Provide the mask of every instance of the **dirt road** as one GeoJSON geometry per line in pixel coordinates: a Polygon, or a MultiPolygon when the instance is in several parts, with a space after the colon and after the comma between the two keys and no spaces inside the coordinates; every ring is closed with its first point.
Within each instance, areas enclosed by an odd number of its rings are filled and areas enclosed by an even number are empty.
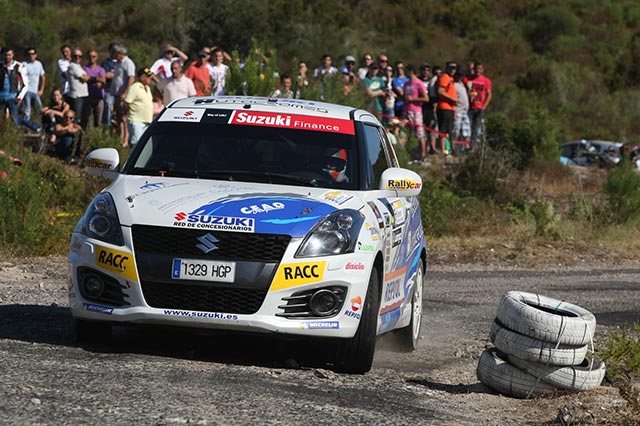
{"type": "Polygon", "coordinates": [[[0,423],[18,425],[138,424],[143,425],[185,424],[219,425],[238,424],[370,425],[437,424],[466,425],[541,424],[555,420],[559,409],[566,406],[574,419],[593,424],[616,421],[626,405],[615,388],[602,386],[595,391],[551,396],[534,400],[514,400],[493,393],[478,382],[474,374],[480,352],[490,344],[488,334],[500,295],[509,289],[535,292],[575,303],[595,313],[598,323],[596,339],[602,341],[609,327],[640,321],[640,269],[566,269],[524,270],[433,266],[428,273],[425,295],[424,338],[419,351],[409,354],[395,352],[391,338],[380,338],[373,370],[364,376],[337,375],[321,365],[323,346],[246,336],[216,336],[185,333],[176,329],[116,328],[113,345],[77,347],[69,331],[70,317],[66,304],[66,265],[64,256],[0,262],[0,423]]]}

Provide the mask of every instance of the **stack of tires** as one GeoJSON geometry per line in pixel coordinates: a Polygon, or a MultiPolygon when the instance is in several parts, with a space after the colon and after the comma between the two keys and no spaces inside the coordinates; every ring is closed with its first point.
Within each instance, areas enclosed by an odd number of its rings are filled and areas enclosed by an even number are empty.
{"type": "Polygon", "coordinates": [[[491,327],[491,340],[495,347],[487,349],[481,354],[477,369],[477,377],[485,385],[505,395],[520,398],[524,398],[560,390],[589,390],[598,387],[605,376],[605,364],[601,361],[585,358],[590,345],[593,353],[593,339],[596,323],[594,315],[579,306],[543,296],[525,292],[509,291],[502,296],[497,311],[497,316],[491,327]]]}

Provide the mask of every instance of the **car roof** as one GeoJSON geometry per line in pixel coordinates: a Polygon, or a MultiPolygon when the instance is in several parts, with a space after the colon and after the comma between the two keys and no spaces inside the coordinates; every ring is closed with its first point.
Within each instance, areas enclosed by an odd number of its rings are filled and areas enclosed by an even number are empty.
{"type": "Polygon", "coordinates": [[[598,146],[621,146],[624,144],[620,142],[619,142],[599,140],[587,140],[583,139],[581,140],[577,140],[565,143],[559,146],[563,147],[580,144],[590,144],[598,146]]]}
{"type": "Polygon", "coordinates": [[[231,110],[248,109],[253,111],[292,114],[349,120],[355,120],[379,124],[378,120],[369,112],[351,107],[323,102],[297,99],[288,99],[246,96],[219,96],[217,97],[194,97],[177,100],[167,106],[167,110],[184,109],[218,109],[231,110]]]}

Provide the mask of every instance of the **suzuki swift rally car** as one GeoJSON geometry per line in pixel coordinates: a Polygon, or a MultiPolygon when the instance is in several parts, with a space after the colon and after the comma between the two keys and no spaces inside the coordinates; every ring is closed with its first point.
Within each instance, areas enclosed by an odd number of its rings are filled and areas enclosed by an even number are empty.
{"type": "Polygon", "coordinates": [[[111,326],[135,323],[274,333],[322,339],[337,346],[333,368],[338,371],[361,373],[371,369],[377,335],[394,330],[405,349],[414,350],[419,340],[422,311],[423,279],[427,253],[418,197],[423,182],[417,173],[400,167],[380,122],[367,111],[312,101],[242,97],[201,97],[174,101],[148,128],[121,168],[117,150],[108,147],[91,152],[86,158],[89,174],[109,178],[113,182],[95,197],[73,231],[69,252],[70,274],[69,301],[78,340],[110,337],[111,326]]]}

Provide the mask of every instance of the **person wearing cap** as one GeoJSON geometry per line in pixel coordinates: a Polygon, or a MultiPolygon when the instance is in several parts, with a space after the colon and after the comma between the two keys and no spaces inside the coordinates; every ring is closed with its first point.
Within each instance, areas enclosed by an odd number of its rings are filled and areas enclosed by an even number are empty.
{"type": "Polygon", "coordinates": [[[188,60],[188,56],[179,49],[171,44],[166,44],[162,52],[162,56],[154,62],[150,69],[155,74],[160,78],[170,78],[172,75],[171,66],[172,62],[179,61],[182,66],[188,60]]]}
{"type": "Polygon", "coordinates": [[[441,150],[444,154],[448,153],[446,147],[446,141],[450,139],[453,129],[454,113],[458,100],[453,77],[457,70],[457,64],[454,62],[448,62],[445,68],[445,72],[438,78],[438,93],[439,97],[437,111],[438,129],[440,133],[440,146],[441,150]]]}
{"type": "Polygon", "coordinates": [[[150,124],[153,119],[153,99],[151,87],[149,86],[151,79],[154,75],[149,68],[142,68],[137,71],[138,81],[132,84],[128,91],[124,101],[127,112],[127,122],[129,138],[127,146],[132,147],[136,144],[146,128],[150,124]]]}
{"type": "Polygon", "coordinates": [[[354,73],[355,65],[356,61],[354,57],[350,55],[347,55],[344,60],[344,65],[341,69],[342,73],[345,74],[354,73]]]}
{"type": "Polygon", "coordinates": [[[183,74],[193,81],[196,92],[196,96],[207,96],[211,95],[211,78],[209,66],[209,60],[211,55],[211,51],[209,47],[203,47],[198,53],[198,60],[191,62],[183,74]]]}
{"type": "Polygon", "coordinates": [[[341,70],[343,85],[343,91],[344,95],[348,95],[351,91],[360,81],[354,72],[355,68],[355,59],[352,55],[345,56],[345,66],[342,67],[341,70]]]}

